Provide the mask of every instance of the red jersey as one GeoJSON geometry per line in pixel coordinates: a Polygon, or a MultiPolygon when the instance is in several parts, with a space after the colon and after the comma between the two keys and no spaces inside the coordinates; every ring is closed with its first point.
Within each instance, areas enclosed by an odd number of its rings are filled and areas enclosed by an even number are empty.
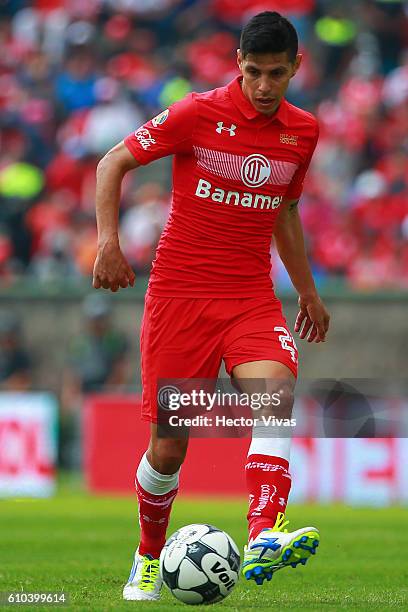
{"type": "Polygon", "coordinates": [[[164,297],[255,297],[270,296],[272,292],[270,248],[273,229],[283,198],[296,199],[301,195],[304,178],[317,142],[318,126],[314,116],[282,100],[278,110],[271,118],[256,111],[242,91],[240,76],[227,85],[208,92],[190,94],[151,120],[125,139],[125,144],[140,164],[144,165],[164,156],[174,154],[172,208],[158,246],[150,277],[149,290],[152,295],[164,297]]]}

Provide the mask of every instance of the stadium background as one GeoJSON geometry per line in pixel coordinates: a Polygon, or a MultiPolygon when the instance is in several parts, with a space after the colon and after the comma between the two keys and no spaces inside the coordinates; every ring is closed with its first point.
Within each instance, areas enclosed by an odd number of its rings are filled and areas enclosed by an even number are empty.
{"type": "MultiPolygon", "coordinates": [[[[171,159],[162,160],[125,178],[120,221],[122,248],[137,273],[136,287],[104,299],[93,298],[91,275],[96,246],[94,207],[95,168],[99,159],[115,143],[190,90],[201,91],[225,84],[236,75],[235,55],[241,26],[250,15],[265,9],[279,10],[292,19],[300,35],[303,66],[289,89],[288,100],[317,114],[322,133],[307,179],[300,207],[310,258],[318,287],[332,314],[332,328],[326,346],[301,346],[301,376],[308,378],[363,378],[398,382],[406,377],[408,250],[408,3],[390,0],[341,1],[319,0],[258,1],[240,0],[73,0],[0,0],[0,497],[10,497],[4,518],[26,522],[28,531],[41,535],[41,511],[30,526],[26,507],[14,503],[28,495],[55,495],[55,506],[44,507],[44,516],[68,520],[64,507],[83,517],[98,510],[88,496],[89,485],[108,494],[117,489],[131,489],[134,469],[143,450],[145,430],[139,427],[134,397],[141,391],[138,346],[144,292],[156,244],[168,213],[171,187],[171,159]],[[103,319],[109,338],[98,372],[90,371],[95,351],[103,351],[95,329],[103,319]],[[94,469],[83,484],[84,461],[94,469]],[[130,394],[132,401],[125,420],[123,410],[130,394]],[[90,420],[96,428],[84,431],[90,420]]],[[[327,440],[298,444],[298,479],[306,474],[310,482],[297,501],[343,501],[385,506],[407,500],[406,441],[391,438],[387,441],[360,440],[336,445],[327,440]],[[331,458],[339,471],[352,474],[353,490],[339,492],[335,468],[320,477],[324,463],[331,458]],[[313,469],[319,471],[317,491],[313,469]]],[[[202,460],[206,449],[197,440],[185,478],[187,491],[204,494],[221,490],[216,462],[226,459],[220,444],[206,479],[195,477],[209,466],[202,460]]],[[[105,505],[106,521],[121,515],[128,531],[118,536],[123,548],[112,553],[119,565],[127,563],[129,529],[135,527],[134,505],[115,498],[105,505]]],[[[296,314],[296,299],[281,264],[272,250],[274,280],[291,324],[296,314]]],[[[181,504],[177,521],[208,520],[218,512],[208,500],[208,515],[181,504]]],[[[241,461],[244,445],[229,440],[231,464],[241,461]]],[[[24,551],[24,532],[10,529],[10,547],[18,541],[24,551]]],[[[397,396],[391,400],[407,407],[402,384],[396,384],[397,396]]],[[[294,517],[313,516],[308,506],[294,506],[294,517]]],[[[237,479],[229,492],[243,495],[243,483],[237,479]]],[[[41,564],[48,553],[38,547],[37,560],[41,564]]],[[[6,584],[20,584],[10,570],[6,584]]],[[[394,515],[395,526],[407,524],[398,515],[394,515]]],[[[237,501],[229,516],[245,505],[237,501]]],[[[350,515],[339,513],[339,526],[350,515]]]]}

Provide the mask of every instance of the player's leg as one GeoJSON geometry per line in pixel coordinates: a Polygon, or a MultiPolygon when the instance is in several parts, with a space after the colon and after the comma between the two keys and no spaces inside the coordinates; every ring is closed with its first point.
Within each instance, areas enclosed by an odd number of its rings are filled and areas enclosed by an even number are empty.
{"type": "Polygon", "coordinates": [[[158,558],[166,540],[166,532],[169,520],[172,504],[178,492],[179,476],[180,469],[186,454],[188,443],[186,438],[181,439],[163,438],[157,435],[157,424],[152,424],[149,448],[140,461],[136,474],[135,483],[139,507],[140,539],[139,554],[149,554],[154,558],[158,558]]]}
{"type": "MultiPolygon", "coordinates": [[[[246,466],[246,477],[250,502],[248,514],[249,544],[245,551],[243,570],[245,578],[254,578],[260,585],[265,578],[270,579],[274,571],[291,564],[303,563],[314,552],[318,542],[318,533],[313,527],[290,534],[283,533],[285,525],[284,514],[291,485],[289,469],[291,429],[287,427],[276,428],[273,423],[262,422],[262,412],[258,411],[252,415],[259,419],[253,430],[253,438],[249,448],[246,466]],[[273,533],[269,540],[268,532],[273,533]]],[[[236,301],[240,312],[238,322],[234,321],[225,339],[224,358],[227,372],[239,381],[240,388],[247,393],[267,393],[271,399],[277,392],[280,398],[279,406],[271,404],[264,412],[264,416],[274,416],[287,419],[291,418],[298,359],[297,348],[283,316],[279,300],[272,298],[256,298],[236,301]]]]}
{"type": "Polygon", "coordinates": [[[159,573],[159,558],[166,539],[166,532],[173,502],[178,492],[179,473],[186,454],[188,443],[188,438],[179,439],[163,438],[158,435],[156,424],[152,423],[151,428],[151,438],[147,452],[143,455],[136,472],[135,484],[138,501],[138,505],[140,532],[140,541],[128,581],[123,590],[123,598],[130,600],[158,600],[162,583],[159,573]]]}
{"type": "Polygon", "coordinates": [[[252,415],[256,421],[254,425],[245,468],[247,487],[250,500],[248,520],[249,541],[254,540],[264,528],[273,526],[279,514],[285,512],[291,485],[289,469],[291,437],[290,427],[281,427],[268,424],[268,416],[277,419],[290,419],[292,415],[295,381],[294,374],[284,365],[276,361],[263,360],[237,365],[233,370],[233,376],[242,391],[249,394],[266,393],[265,397],[276,398],[276,400],[258,410],[254,410],[252,415]]]}
{"type": "Polygon", "coordinates": [[[168,432],[164,416],[170,414],[159,405],[161,387],[174,382],[179,389],[181,384],[189,386],[191,380],[216,378],[221,363],[221,349],[216,340],[216,333],[209,319],[211,313],[210,300],[194,300],[178,298],[157,298],[147,294],[141,333],[141,365],[143,390],[142,417],[151,422],[151,437],[149,446],[138,467],[135,482],[139,506],[140,542],[128,582],[124,588],[123,595],[125,599],[149,600],[158,599],[162,581],[159,574],[159,556],[165,540],[172,504],[177,493],[180,467],[184,460],[188,443],[185,431],[168,432]]]}
{"type": "Polygon", "coordinates": [[[294,373],[285,365],[275,361],[261,360],[238,365],[233,370],[233,376],[239,383],[242,390],[248,393],[264,392],[276,400],[256,415],[258,419],[253,429],[253,437],[249,448],[246,466],[246,479],[250,502],[248,516],[249,541],[244,553],[243,573],[246,579],[253,579],[260,585],[265,579],[270,580],[274,572],[286,566],[295,567],[299,564],[305,564],[309,557],[314,554],[319,542],[319,534],[315,527],[306,527],[289,533],[285,528],[288,522],[284,516],[291,485],[291,479],[289,471],[290,449],[290,428],[283,426],[267,425],[268,420],[261,417],[275,416],[280,419],[290,419],[293,405],[295,381],[294,373]],[[280,405],[276,405],[278,396],[280,405]]]}

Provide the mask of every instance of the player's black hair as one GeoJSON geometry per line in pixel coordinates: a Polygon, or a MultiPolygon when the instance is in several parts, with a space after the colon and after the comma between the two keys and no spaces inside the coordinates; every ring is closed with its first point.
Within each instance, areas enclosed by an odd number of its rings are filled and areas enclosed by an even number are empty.
{"type": "Polygon", "coordinates": [[[255,54],[276,53],[287,52],[288,57],[291,62],[295,61],[298,50],[298,38],[297,33],[293,25],[284,17],[277,12],[265,11],[254,16],[244,27],[241,34],[240,43],[240,47],[243,59],[250,53],[255,54]]]}

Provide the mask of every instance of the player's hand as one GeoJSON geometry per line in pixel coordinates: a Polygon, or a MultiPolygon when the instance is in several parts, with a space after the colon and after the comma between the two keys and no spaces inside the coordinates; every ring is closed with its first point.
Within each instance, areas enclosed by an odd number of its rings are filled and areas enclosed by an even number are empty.
{"type": "Polygon", "coordinates": [[[135,274],[121,251],[118,238],[115,236],[108,239],[98,246],[98,250],[93,271],[93,287],[97,289],[102,288],[109,289],[113,292],[118,291],[119,287],[125,288],[130,285],[133,286],[135,281],[135,274]]]}
{"type": "Polygon", "coordinates": [[[330,316],[318,294],[307,297],[300,296],[298,301],[299,307],[299,312],[296,319],[294,331],[298,332],[301,340],[307,337],[307,342],[325,342],[329,326],[330,316]]]}

